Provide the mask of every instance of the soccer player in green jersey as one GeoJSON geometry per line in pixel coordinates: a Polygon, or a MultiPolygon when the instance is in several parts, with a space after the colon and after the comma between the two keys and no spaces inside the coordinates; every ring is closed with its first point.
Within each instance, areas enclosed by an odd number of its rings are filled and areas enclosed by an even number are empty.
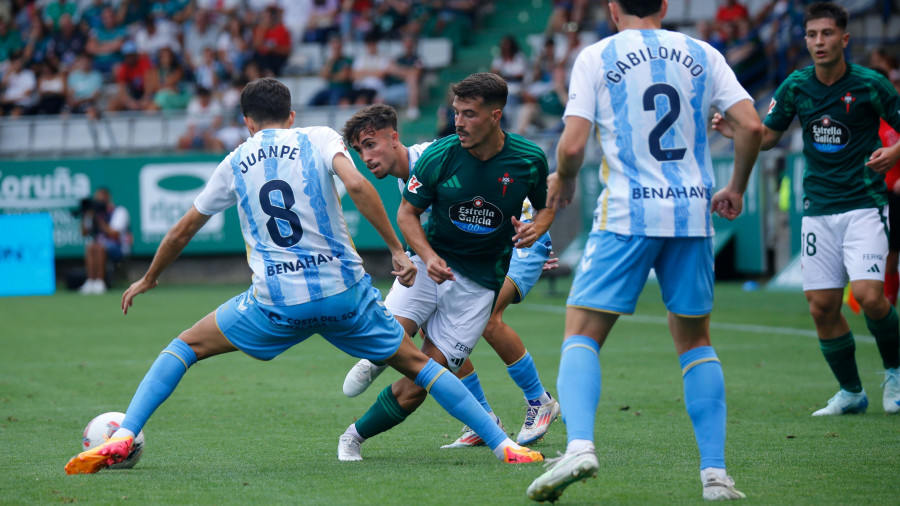
{"type": "MultiPolygon", "coordinates": [[[[559,415],[559,406],[542,384],[533,360],[516,331],[503,321],[503,313],[511,304],[520,302],[537,281],[542,271],[556,268],[556,258],[550,259],[550,234],[545,232],[532,247],[519,249],[512,257],[509,270],[495,301],[489,322],[482,335],[506,365],[509,375],[522,390],[528,404],[524,423],[517,436],[517,444],[528,444],[544,436],[550,425],[559,415]]],[[[390,105],[376,104],[359,109],[345,124],[343,130],[346,144],[356,150],[371,173],[378,179],[395,179],[402,193],[421,155],[434,141],[406,146],[399,141],[396,111],[390,105]]],[[[348,373],[343,386],[344,393],[351,398],[363,393],[387,366],[362,359],[348,373]]],[[[467,358],[456,374],[493,418],[502,426],[487,401],[478,376],[471,361],[467,358]]],[[[485,445],[482,438],[466,426],[461,437],[444,448],[456,448],[485,445]]],[[[410,319],[398,317],[398,321],[414,335],[420,328],[410,319]]],[[[530,221],[531,206],[529,202],[523,208],[523,221],[530,221]]]]}
{"type": "MultiPolygon", "coordinates": [[[[546,199],[548,167],[546,157],[540,148],[522,137],[504,132],[499,125],[508,92],[506,82],[495,74],[478,72],[453,85],[456,134],[434,142],[421,154],[406,184],[396,219],[413,254],[411,258],[418,268],[416,280],[409,289],[395,284],[387,298],[386,307],[397,317],[411,321],[414,327],[425,329],[422,351],[455,372],[460,369],[485,329],[508,269],[513,247],[529,247],[549,229],[554,213],[543,211],[546,199]],[[518,221],[526,197],[537,209],[532,224],[518,221]],[[419,216],[430,207],[431,216],[423,228],[419,216]]],[[[383,390],[371,408],[340,437],[339,458],[343,460],[361,460],[360,443],[400,423],[425,400],[426,390],[402,379],[383,390]]]]}
{"type": "MultiPolygon", "coordinates": [[[[853,293],[862,308],[868,328],[875,338],[886,371],[882,406],[887,413],[900,413],[900,324],[895,310],[883,294],[885,263],[888,250],[887,201],[883,174],[900,159],[900,144],[883,148],[878,136],[880,117],[895,129],[900,129],[900,97],[887,80],[875,71],[845,61],[844,52],[849,40],[847,10],[830,2],[819,2],[808,7],[805,17],[806,42],[814,65],[792,73],[776,92],[764,122],[763,151],[776,146],[795,115],[799,117],[803,134],[803,151],[807,166],[803,176],[804,205],[801,248],[803,287],[820,341],[820,347],[840,386],[840,391],[829,400],[826,407],[814,412],[813,416],[866,412],[868,401],[857,369],[853,335],[841,311],[843,288],[849,279],[853,293]]],[[[717,114],[713,120],[713,127],[727,136],[731,136],[731,125],[717,114]]]]}

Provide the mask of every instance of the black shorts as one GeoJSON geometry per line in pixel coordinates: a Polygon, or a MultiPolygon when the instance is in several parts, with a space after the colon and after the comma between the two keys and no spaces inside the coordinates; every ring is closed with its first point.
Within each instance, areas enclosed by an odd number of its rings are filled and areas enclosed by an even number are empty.
{"type": "Polygon", "coordinates": [[[888,217],[889,233],[889,249],[892,251],[900,251],[900,195],[896,194],[892,192],[888,192],[889,213],[888,217]]]}

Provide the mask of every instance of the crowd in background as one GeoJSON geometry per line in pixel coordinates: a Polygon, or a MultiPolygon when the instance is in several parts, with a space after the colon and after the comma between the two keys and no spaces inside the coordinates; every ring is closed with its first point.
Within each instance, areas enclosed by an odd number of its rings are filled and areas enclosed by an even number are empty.
{"type": "MultiPolygon", "coordinates": [[[[291,54],[302,44],[320,44],[325,57],[319,73],[325,84],[305,106],[361,105],[382,101],[405,109],[407,119],[419,118],[424,68],[416,46],[420,37],[448,37],[455,45],[466,44],[483,16],[492,10],[494,2],[468,0],[14,0],[0,3],[0,115],[82,113],[95,118],[102,113],[122,111],[187,111],[190,127],[177,144],[180,149],[222,150],[241,140],[238,95],[246,83],[261,76],[280,76],[291,72],[291,54]],[[390,58],[381,51],[383,41],[397,41],[403,52],[390,58]],[[363,52],[348,54],[347,43],[357,43],[363,52]]],[[[510,86],[510,112],[506,128],[521,134],[556,129],[566,101],[568,76],[575,57],[585,44],[616,32],[605,0],[553,0],[553,11],[537,44],[520,34],[504,36],[498,43],[490,69],[505,78],[510,86]]],[[[770,0],[752,13],[737,0],[722,0],[713,19],[697,21],[695,33],[723,53],[742,83],[754,96],[769,92],[795,68],[807,63],[802,21],[806,0],[770,0]]],[[[895,80],[900,79],[896,58],[889,50],[877,49],[867,64],[880,66],[895,80]]],[[[452,131],[452,113],[445,104],[440,113],[447,131],[452,131]]]]}

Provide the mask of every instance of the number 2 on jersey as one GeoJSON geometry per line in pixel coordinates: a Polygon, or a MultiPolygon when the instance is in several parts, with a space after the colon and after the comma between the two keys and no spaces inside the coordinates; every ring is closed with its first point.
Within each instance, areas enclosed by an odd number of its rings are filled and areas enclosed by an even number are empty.
{"type": "Polygon", "coordinates": [[[643,106],[645,111],[656,111],[656,97],[660,95],[667,97],[669,105],[669,111],[661,117],[655,127],[651,130],[648,141],[650,154],[657,160],[661,162],[682,160],[687,150],[683,148],[675,149],[666,149],[661,146],[661,138],[676,121],[680,113],[680,98],[675,88],[668,84],[659,83],[649,86],[643,96],[643,106]]]}
{"type": "Polygon", "coordinates": [[[301,239],[303,232],[299,217],[291,208],[295,203],[295,197],[289,184],[284,180],[274,179],[265,183],[260,189],[259,198],[262,211],[270,217],[266,223],[266,227],[275,245],[286,248],[297,244],[301,239]],[[284,236],[277,220],[288,224],[290,231],[290,235],[284,236]],[[282,203],[272,199],[273,195],[280,193],[282,203]]]}

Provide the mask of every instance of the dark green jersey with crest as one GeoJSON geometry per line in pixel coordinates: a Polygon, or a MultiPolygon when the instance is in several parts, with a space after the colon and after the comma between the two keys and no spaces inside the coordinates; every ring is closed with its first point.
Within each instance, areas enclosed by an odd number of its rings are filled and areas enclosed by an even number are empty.
{"type": "Polygon", "coordinates": [[[895,129],[900,128],[900,98],[889,81],[880,74],[867,68],[848,63],[847,71],[838,81],[827,87],[818,80],[813,65],[793,72],[777,90],[764,123],[772,130],[783,131],[788,128],[794,116],[798,116],[802,129],[806,167],[803,178],[804,200],[804,214],[808,216],[836,214],[856,209],[884,206],[887,202],[884,178],[865,166],[871,154],[882,145],[878,135],[880,116],[895,129]]]}
{"type": "Polygon", "coordinates": [[[520,217],[523,202],[527,196],[536,209],[545,208],[547,189],[548,164],[545,154],[535,143],[515,134],[505,133],[504,145],[501,151],[486,161],[479,160],[462,147],[456,134],[433,142],[418,159],[402,196],[412,205],[421,209],[432,208],[430,217],[424,226],[426,236],[432,248],[451,268],[488,289],[499,291],[509,266],[513,246],[512,239],[515,232],[511,219],[520,217]]]}

